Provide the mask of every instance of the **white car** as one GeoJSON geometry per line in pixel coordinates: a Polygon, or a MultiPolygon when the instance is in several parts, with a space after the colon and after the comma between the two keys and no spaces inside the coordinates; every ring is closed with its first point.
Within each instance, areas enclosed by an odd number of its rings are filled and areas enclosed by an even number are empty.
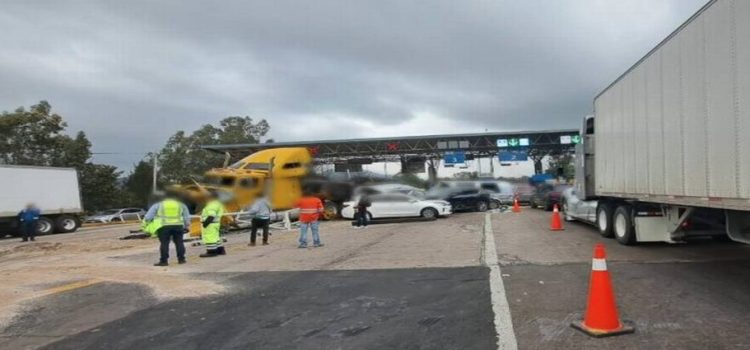
{"type": "MultiPolygon", "coordinates": [[[[414,217],[435,218],[452,214],[452,207],[449,202],[440,200],[424,200],[408,195],[397,193],[386,193],[372,195],[368,197],[372,205],[368,209],[368,218],[373,219],[403,217],[414,217]]],[[[342,217],[349,219],[353,219],[356,212],[356,206],[359,201],[358,198],[352,201],[345,202],[341,213],[342,217]]]]}
{"type": "Polygon", "coordinates": [[[94,214],[85,218],[85,222],[90,223],[107,223],[114,222],[135,221],[139,221],[146,215],[146,211],[140,208],[122,208],[120,209],[112,209],[94,214]]]}
{"type": "Polygon", "coordinates": [[[413,186],[395,183],[385,183],[381,184],[376,184],[357,187],[354,191],[354,197],[358,197],[364,194],[369,195],[392,193],[400,193],[419,198],[424,198],[425,192],[424,190],[413,186]]]}

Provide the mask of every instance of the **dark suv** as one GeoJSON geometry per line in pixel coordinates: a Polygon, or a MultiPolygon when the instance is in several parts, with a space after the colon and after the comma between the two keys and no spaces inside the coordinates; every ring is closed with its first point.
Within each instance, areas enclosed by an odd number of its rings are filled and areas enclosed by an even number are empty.
{"type": "Polygon", "coordinates": [[[530,197],[530,204],[531,208],[542,208],[547,211],[553,210],[553,205],[559,205],[562,194],[563,191],[572,186],[566,185],[541,184],[537,186],[535,193],[530,197]]]}
{"type": "Polygon", "coordinates": [[[456,188],[450,188],[443,187],[432,189],[426,193],[426,199],[438,199],[448,201],[452,206],[454,212],[459,211],[478,211],[483,212],[489,209],[492,200],[488,192],[476,189],[456,188]]]}

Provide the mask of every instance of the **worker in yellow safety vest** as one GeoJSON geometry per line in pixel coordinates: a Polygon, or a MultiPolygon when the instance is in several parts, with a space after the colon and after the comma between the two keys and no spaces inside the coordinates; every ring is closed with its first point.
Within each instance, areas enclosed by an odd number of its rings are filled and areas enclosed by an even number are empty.
{"type": "Polygon", "coordinates": [[[210,193],[208,202],[203,209],[201,213],[202,232],[201,233],[202,242],[206,247],[206,253],[200,255],[200,257],[214,257],[218,255],[225,255],[226,253],[221,236],[221,223],[224,212],[224,203],[229,199],[227,195],[222,196],[215,193],[210,193]]]}
{"type": "Polygon", "coordinates": [[[189,230],[190,222],[190,214],[188,209],[185,204],[173,198],[169,197],[151,206],[144,218],[144,231],[151,233],[155,233],[160,242],[160,260],[153,266],[168,266],[169,250],[169,244],[171,240],[175,245],[179,265],[186,263],[183,235],[189,230]]]}

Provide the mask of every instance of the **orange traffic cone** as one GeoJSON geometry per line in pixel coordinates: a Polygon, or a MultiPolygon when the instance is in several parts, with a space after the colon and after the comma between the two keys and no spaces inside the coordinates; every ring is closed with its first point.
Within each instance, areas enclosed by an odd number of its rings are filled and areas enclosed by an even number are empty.
{"type": "Polygon", "coordinates": [[[606,253],[603,243],[595,244],[587,307],[583,321],[573,322],[571,326],[593,337],[603,337],[631,333],[635,331],[633,326],[630,322],[624,321],[621,322],[619,318],[613,289],[609,273],[606,264],[606,253]]]}
{"type": "Polygon", "coordinates": [[[558,231],[563,230],[560,214],[556,203],[553,208],[553,210],[550,229],[552,231],[558,231]]]}
{"type": "Polygon", "coordinates": [[[512,212],[517,213],[521,212],[521,209],[518,200],[517,196],[515,199],[514,197],[513,209],[512,207],[512,212]]]}

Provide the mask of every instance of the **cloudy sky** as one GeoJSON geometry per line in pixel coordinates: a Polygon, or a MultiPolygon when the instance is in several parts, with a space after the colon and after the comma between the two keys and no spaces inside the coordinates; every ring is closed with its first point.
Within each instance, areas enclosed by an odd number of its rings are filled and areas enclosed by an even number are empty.
{"type": "Polygon", "coordinates": [[[10,110],[46,99],[69,123],[71,131],[84,130],[92,140],[95,152],[113,152],[121,154],[97,156],[96,161],[128,168],[146,152],[159,149],[176,129],[190,130],[232,114],[268,119],[272,128],[269,136],[278,141],[468,132],[524,130],[577,127],[580,117],[589,112],[595,95],[704,4],[707,0],[456,0],[222,1],[54,1],[4,0],[0,12],[0,110],[10,110]]]}

